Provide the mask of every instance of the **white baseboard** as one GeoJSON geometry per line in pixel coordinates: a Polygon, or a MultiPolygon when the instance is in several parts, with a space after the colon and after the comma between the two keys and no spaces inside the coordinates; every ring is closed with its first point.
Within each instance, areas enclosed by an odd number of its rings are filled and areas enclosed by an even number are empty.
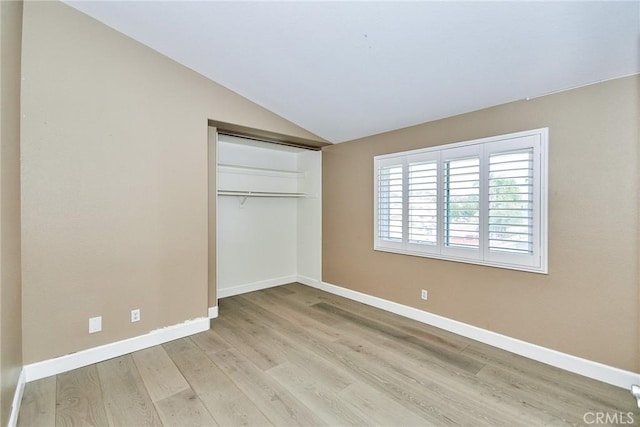
{"type": "Polygon", "coordinates": [[[298,276],[297,278],[297,282],[308,286],[317,288],[321,289],[322,282],[319,280],[315,279],[305,276],[298,276]]]}
{"type": "Polygon", "coordinates": [[[208,330],[210,326],[210,319],[204,317],[186,321],[182,323],[155,330],[143,335],[100,346],[55,358],[27,365],[24,368],[26,382],[29,382],[78,368],[130,353],[136,351],[208,330]]]}
{"type": "Polygon", "coordinates": [[[16,427],[19,413],[22,399],[26,382],[26,378],[25,369],[23,368],[20,374],[18,379],[10,412],[8,424],[8,427],[16,427]]]}
{"type": "Polygon", "coordinates": [[[218,317],[218,306],[214,306],[216,307],[209,307],[208,310],[208,317],[209,319],[213,319],[218,317]]]}
{"type": "Polygon", "coordinates": [[[373,296],[365,294],[328,283],[299,276],[298,281],[306,285],[337,295],[369,305],[427,324],[461,335],[504,350],[578,374],[630,390],[632,384],[640,384],[640,374],[624,370],[540,346],[438,315],[373,296]]]}
{"type": "Polygon", "coordinates": [[[295,282],[299,277],[291,275],[293,276],[287,276],[254,282],[251,283],[224,288],[218,288],[217,293],[218,298],[224,298],[259,290],[265,289],[290,283],[295,282]]]}

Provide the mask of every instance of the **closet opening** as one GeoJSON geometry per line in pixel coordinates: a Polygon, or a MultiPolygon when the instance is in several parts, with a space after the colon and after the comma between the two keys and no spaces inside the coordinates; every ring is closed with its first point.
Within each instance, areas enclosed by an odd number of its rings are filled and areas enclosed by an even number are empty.
{"type": "Polygon", "coordinates": [[[318,146],[303,146],[294,142],[268,140],[264,136],[253,137],[241,136],[234,132],[218,129],[215,133],[215,157],[215,164],[209,164],[210,171],[215,171],[215,200],[213,213],[210,199],[210,226],[215,225],[215,256],[208,261],[215,262],[215,268],[210,267],[210,274],[215,271],[215,294],[221,298],[298,281],[303,283],[320,282],[321,269],[321,153],[318,146]]]}

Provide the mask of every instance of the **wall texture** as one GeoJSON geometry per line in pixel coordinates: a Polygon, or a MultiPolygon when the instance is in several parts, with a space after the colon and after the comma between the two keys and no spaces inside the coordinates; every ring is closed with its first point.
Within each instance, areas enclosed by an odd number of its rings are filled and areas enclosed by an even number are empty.
{"type": "Polygon", "coordinates": [[[21,1],[1,1],[0,6],[0,96],[1,103],[0,120],[0,425],[7,425],[18,378],[22,368],[21,283],[20,196],[20,84],[22,21],[23,5],[21,1]]]}
{"type": "Polygon", "coordinates": [[[521,101],[325,148],[323,155],[323,281],[414,307],[532,343],[627,370],[640,371],[639,227],[638,211],[640,190],[638,171],[639,153],[640,77],[633,76],[526,101],[521,101]],[[549,250],[549,275],[544,275],[373,251],[373,159],[375,155],[462,141],[548,126],[550,131],[549,250]],[[420,300],[420,288],[429,289],[429,301],[420,300]]]}
{"type": "Polygon", "coordinates": [[[212,119],[310,139],[319,138],[138,43],[59,2],[27,2],[24,7],[23,92],[23,318],[24,362],[31,363],[146,333],[151,330],[207,315],[208,188],[207,121],[212,119]],[[89,317],[103,315],[103,332],[87,334],[89,317]],[[129,323],[129,311],[140,307],[142,320],[136,324],[129,323]]]}

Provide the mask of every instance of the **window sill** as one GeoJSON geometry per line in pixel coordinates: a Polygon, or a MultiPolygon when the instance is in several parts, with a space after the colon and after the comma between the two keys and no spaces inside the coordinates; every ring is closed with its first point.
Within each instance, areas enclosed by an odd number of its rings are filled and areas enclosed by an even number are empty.
{"type": "Polygon", "coordinates": [[[459,262],[469,264],[520,271],[524,272],[542,274],[548,274],[548,268],[534,266],[518,265],[482,260],[458,257],[438,254],[421,252],[404,249],[375,246],[374,251],[421,257],[454,262],[459,262]]]}

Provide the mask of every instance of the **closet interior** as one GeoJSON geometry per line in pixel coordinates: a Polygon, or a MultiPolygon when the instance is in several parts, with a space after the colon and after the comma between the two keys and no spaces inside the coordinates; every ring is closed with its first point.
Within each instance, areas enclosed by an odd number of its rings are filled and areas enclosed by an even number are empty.
{"type": "Polygon", "coordinates": [[[219,133],[217,137],[216,176],[217,197],[216,254],[217,297],[221,298],[296,281],[319,281],[321,274],[321,151],[313,150],[219,133]]]}

